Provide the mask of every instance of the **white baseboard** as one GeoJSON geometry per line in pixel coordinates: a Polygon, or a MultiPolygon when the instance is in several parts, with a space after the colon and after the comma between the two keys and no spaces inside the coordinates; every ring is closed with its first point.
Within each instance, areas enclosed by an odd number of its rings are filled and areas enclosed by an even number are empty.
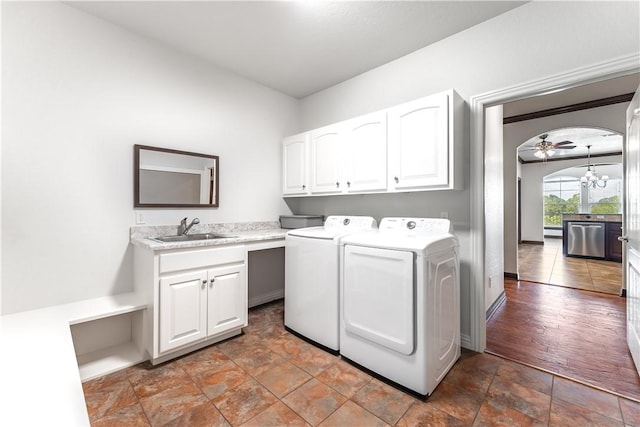
{"type": "Polygon", "coordinates": [[[248,300],[248,304],[249,308],[253,307],[273,301],[279,299],[284,298],[284,289],[280,289],[269,293],[253,297],[248,300]]]}

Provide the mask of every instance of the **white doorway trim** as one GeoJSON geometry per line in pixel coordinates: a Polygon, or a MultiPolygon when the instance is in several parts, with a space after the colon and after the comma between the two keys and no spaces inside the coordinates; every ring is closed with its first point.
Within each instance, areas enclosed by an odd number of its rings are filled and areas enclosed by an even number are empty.
{"type": "Polygon", "coordinates": [[[488,280],[485,270],[485,239],[484,166],[485,161],[484,142],[484,108],[529,97],[547,94],[577,86],[626,75],[640,70],[640,53],[616,58],[612,60],[534,81],[471,97],[470,102],[471,117],[470,150],[471,162],[470,166],[471,230],[471,242],[472,262],[470,276],[470,289],[471,349],[482,353],[486,347],[485,286],[488,280]]]}

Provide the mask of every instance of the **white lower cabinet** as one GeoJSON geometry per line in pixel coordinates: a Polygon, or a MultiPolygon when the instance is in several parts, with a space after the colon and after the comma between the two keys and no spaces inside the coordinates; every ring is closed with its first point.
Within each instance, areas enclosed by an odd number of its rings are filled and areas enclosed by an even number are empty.
{"type": "Polygon", "coordinates": [[[134,255],[136,263],[136,289],[144,294],[152,307],[145,321],[146,349],[153,364],[160,363],[185,353],[240,333],[242,327],[247,326],[248,306],[246,262],[246,251],[242,244],[212,248],[171,250],[158,252],[136,247],[134,255]]]}
{"type": "Polygon", "coordinates": [[[160,279],[160,352],[165,352],[245,325],[247,313],[245,286],[245,265],[241,264],[168,276],[160,279]]]}

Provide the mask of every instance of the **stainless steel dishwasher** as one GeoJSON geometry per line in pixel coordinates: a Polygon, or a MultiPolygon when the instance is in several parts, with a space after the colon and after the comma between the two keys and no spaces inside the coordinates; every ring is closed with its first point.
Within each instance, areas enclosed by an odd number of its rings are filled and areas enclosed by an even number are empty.
{"type": "Polygon", "coordinates": [[[605,254],[605,222],[568,222],[567,255],[573,255],[591,257],[604,258],[605,254]]]}

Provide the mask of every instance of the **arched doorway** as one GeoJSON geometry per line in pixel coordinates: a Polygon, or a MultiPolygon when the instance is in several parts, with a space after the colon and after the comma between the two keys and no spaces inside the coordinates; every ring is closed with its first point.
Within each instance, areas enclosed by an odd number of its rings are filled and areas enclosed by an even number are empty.
{"type": "Polygon", "coordinates": [[[545,136],[548,143],[540,144],[540,136],[531,138],[519,147],[518,154],[520,164],[519,175],[521,186],[522,215],[521,224],[524,236],[518,246],[518,271],[519,279],[614,294],[618,294],[622,285],[621,268],[615,250],[605,251],[605,245],[620,245],[615,239],[606,240],[608,230],[615,232],[621,225],[623,183],[622,178],[622,136],[615,132],[605,129],[575,127],[549,131],[545,136]],[[571,257],[566,250],[567,236],[563,236],[563,218],[580,219],[579,214],[593,214],[602,233],[601,254],[583,254],[592,258],[571,257]],[[551,141],[557,141],[559,147],[548,158],[543,150],[553,146],[551,141]]]}

